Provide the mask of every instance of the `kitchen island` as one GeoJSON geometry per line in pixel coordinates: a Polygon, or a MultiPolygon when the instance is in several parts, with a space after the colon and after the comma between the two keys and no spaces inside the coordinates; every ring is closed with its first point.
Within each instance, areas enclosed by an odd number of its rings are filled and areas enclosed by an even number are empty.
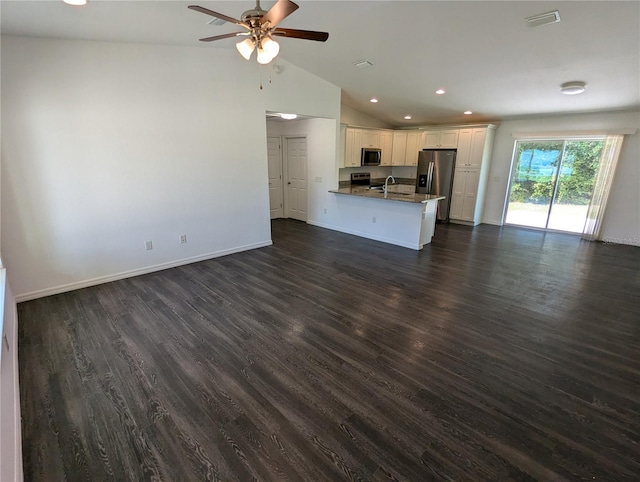
{"type": "Polygon", "coordinates": [[[376,190],[361,186],[351,186],[328,191],[339,195],[336,201],[339,215],[345,225],[350,226],[348,233],[417,250],[421,250],[425,244],[429,244],[434,234],[438,201],[445,198],[441,196],[417,194],[413,186],[391,185],[386,196],[381,190],[376,190]]]}

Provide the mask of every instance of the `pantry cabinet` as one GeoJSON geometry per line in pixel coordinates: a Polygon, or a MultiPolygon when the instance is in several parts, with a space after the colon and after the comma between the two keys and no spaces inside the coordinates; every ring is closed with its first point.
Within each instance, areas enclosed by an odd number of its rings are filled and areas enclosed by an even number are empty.
{"type": "Polygon", "coordinates": [[[456,223],[475,225],[481,223],[491,153],[496,126],[490,125],[486,127],[466,128],[460,129],[453,183],[451,196],[450,221],[456,223]]]}

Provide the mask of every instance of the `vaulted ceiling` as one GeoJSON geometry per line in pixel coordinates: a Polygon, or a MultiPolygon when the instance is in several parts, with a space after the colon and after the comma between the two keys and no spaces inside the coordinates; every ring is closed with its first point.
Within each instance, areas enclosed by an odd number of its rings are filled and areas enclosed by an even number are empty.
{"type": "MultiPolygon", "coordinates": [[[[331,34],[326,43],[280,38],[280,57],[342,88],[343,103],[395,126],[478,122],[536,115],[640,109],[640,2],[636,1],[491,1],[298,1],[300,8],[281,23],[282,27],[327,31],[331,34]],[[561,22],[537,27],[530,27],[524,18],[554,10],[559,10],[561,22]],[[576,80],[587,82],[586,92],[573,96],[561,95],[561,83],[576,80]],[[355,68],[354,62],[367,59],[373,66],[363,69],[355,68]],[[434,93],[440,88],[447,90],[443,96],[434,93]],[[373,96],[380,101],[375,104],[368,102],[373,96]]],[[[198,42],[199,38],[236,31],[237,27],[231,24],[217,26],[206,24],[211,18],[186,8],[191,4],[197,4],[237,18],[243,11],[253,8],[254,1],[90,1],[85,7],[71,7],[58,0],[43,1],[1,1],[2,34],[195,46],[203,48],[235,49],[235,38],[209,43],[198,42]]],[[[264,2],[262,7],[267,10],[274,2],[264,2]]],[[[247,62],[238,55],[238,62],[247,62]]]]}

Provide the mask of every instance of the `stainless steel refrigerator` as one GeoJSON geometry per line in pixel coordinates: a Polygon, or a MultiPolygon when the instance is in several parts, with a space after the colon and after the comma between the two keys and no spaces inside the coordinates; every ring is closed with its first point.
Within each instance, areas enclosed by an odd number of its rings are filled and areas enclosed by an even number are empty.
{"type": "Polygon", "coordinates": [[[437,213],[437,221],[445,223],[449,221],[449,214],[452,188],[456,154],[456,150],[426,149],[419,152],[416,183],[416,193],[432,194],[446,197],[439,202],[437,213]]]}

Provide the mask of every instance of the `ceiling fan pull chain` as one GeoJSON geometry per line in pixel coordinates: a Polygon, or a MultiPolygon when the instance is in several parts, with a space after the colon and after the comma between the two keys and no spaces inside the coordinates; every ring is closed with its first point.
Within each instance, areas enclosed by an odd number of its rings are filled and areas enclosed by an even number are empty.
{"type": "Polygon", "coordinates": [[[263,90],[262,79],[262,66],[263,65],[259,64],[259,70],[260,86],[260,90],[263,90]]]}

